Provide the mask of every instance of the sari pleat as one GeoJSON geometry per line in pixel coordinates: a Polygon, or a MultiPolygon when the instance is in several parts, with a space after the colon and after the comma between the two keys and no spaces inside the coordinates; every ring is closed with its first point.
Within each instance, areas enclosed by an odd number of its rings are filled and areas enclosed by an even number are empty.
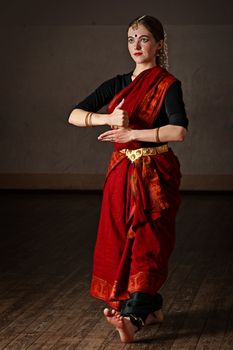
{"type": "MultiPolygon", "coordinates": [[[[169,258],[173,250],[175,242],[175,217],[180,204],[179,188],[181,175],[179,161],[171,149],[161,154],[143,156],[132,162],[119,150],[125,147],[135,149],[144,146],[141,142],[132,142],[125,144],[115,144],[115,149],[110,160],[104,184],[101,210],[94,254],[93,269],[90,292],[92,296],[102,299],[119,311],[122,301],[128,299],[132,293],[141,292],[155,295],[167,278],[169,258]]],[[[146,71],[142,80],[139,74],[138,83],[134,81],[116,96],[110,104],[109,110],[114,109],[121,99],[125,97],[125,104],[122,108],[129,111],[131,126],[149,128],[157,115],[166,91],[175,78],[158,66],[146,71]],[[143,89],[143,98],[134,100],[143,89]],[[155,96],[159,97],[159,101],[154,101],[155,96]],[[149,121],[148,109],[152,117],[149,121]],[[147,84],[144,82],[147,76],[147,84]],[[141,89],[137,90],[139,84],[141,89]]]]}

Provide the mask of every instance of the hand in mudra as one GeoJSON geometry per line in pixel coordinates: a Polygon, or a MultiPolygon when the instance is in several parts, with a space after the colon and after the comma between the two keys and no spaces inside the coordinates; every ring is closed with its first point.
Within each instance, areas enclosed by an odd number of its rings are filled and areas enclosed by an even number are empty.
{"type": "Polygon", "coordinates": [[[123,106],[124,100],[123,98],[122,101],[115,107],[114,111],[110,114],[109,119],[109,125],[110,125],[112,129],[116,129],[119,127],[123,127],[127,128],[129,123],[129,119],[128,114],[127,112],[121,109],[122,104],[123,106]]]}
{"type": "Polygon", "coordinates": [[[98,136],[98,140],[103,141],[115,142],[122,143],[126,143],[133,140],[132,133],[133,129],[121,127],[119,128],[107,131],[98,136]]]}

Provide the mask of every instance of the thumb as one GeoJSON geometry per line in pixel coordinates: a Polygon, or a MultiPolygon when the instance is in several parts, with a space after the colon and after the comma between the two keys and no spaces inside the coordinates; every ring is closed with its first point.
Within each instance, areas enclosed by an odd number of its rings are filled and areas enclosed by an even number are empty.
{"type": "Polygon", "coordinates": [[[120,109],[124,102],[124,97],[119,104],[114,108],[116,109],[120,109]]]}

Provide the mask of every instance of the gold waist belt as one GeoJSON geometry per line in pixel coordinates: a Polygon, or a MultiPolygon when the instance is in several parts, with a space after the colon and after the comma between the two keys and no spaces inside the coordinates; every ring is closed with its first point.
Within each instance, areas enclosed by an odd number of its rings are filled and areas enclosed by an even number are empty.
{"type": "Polygon", "coordinates": [[[141,148],[133,150],[127,149],[121,149],[120,152],[124,154],[133,162],[137,159],[143,156],[150,155],[154,155],[166,152],[169,150],[168,144],[166,144],[159,146],[155,147],[141,148]]]}

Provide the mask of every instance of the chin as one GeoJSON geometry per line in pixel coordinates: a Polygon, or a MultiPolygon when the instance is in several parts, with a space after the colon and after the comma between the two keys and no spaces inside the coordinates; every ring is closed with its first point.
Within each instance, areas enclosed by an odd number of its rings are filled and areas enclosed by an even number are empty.
{"type": "Polygon", "coordinates": [[[133,59],[135,62],[136,63],[142,63],[140,64],[145,63],[148,61],[144,59],[146,58],[138,57],[133,57],[133,59]]]}

